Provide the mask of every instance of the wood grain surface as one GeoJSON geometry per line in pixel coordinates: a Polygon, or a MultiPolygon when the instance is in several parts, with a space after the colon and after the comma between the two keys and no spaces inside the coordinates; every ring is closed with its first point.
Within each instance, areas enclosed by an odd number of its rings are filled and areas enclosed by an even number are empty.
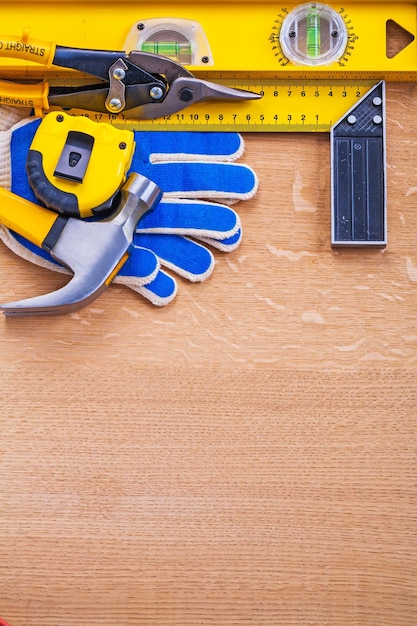
{"type": "MultiPolygon", "coordinates": [[[[68,316],[0,321],[2,411],[0,449],[0,615],[14,626],[414,626],[417,622],[417,499],[416,444],[417,386],[417,86],[389,84],[387,88],[388,245],[385,250],[332,250],[330,246],[330,167],[328,134],[247,135],[244,161],[256,170],[260,183],[256,198],[236,207],[243,221],[244,239],[238,250],[228,256],[216,251],[217,267],[208,282],[191,285],[180,279],[178,298],[166,308],[156,309],[125,288],[113,286],[91,306],[68,316]]],[[[5,301],[52,290],[65,282],[62,277],[32,266],[1,246],[0,300],[5,301]]]]}

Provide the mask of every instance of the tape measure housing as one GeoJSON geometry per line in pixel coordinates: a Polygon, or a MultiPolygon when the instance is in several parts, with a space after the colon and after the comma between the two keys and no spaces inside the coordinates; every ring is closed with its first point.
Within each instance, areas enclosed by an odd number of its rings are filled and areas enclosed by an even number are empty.
{"type": "Polygon", "coordinates": [[[83,116],[71,116],[61,112],[53,112],[45,116],[39,126],[32,141],[28,155],[26,167],[30,184],[37,198],[48,208],[72,217],[87,217],[107,214],[112,211],[120,189],[126,178],[126,174],[132,159],[135,145],[133,132],[119,130],[108,124],[94,122],[83,116]]]}

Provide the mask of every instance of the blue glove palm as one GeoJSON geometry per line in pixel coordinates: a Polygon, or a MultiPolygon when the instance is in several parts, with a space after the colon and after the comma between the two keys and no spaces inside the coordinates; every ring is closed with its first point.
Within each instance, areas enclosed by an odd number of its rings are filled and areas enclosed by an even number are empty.
{"type": "MultiPolygon", "coordinates": [[[[130,170],[143,174],[158,184],[164,192],[163,200],[154,211],[146,215],[139,221],[130,258],[121,269],[114,282],[126,285],[157,305],[166,304],[174,298],[177,288],[175,279],[160,267],[164,266],[191,281],[202,281],[210,275],[214,266],[214,258],[209,246],[228,252],[235,249],[240,244],[241,230],[239,217],[227,204],[252,197],[256,191],[257,181],[255,174],[249,167],[232,162],[243,153],[243,141],[237,133],[216,133],[135,132],[136,147],[130,170]]],[[[27,152],[40,120],[17,126],[11,136],[11,191],[37,203],[27,178],[25,169],[27,152]]],[[[60,271],[67,271],[54,262],[48,254],[14,233],[2,228],[0,235],[4,242],[18,254],[33,262],[60,271]]]]}

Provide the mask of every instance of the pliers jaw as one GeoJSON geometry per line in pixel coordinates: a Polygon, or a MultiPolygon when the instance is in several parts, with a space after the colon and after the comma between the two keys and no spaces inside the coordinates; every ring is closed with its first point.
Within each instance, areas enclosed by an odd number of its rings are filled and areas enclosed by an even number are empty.
{"type": "Polygon", "coordinates": [[[230,101],[238,101],[252,99],[258,99],[262,96],[258,94],[231,88],[218,84],[192,77],[181,77],[174,80],[164,98],[158,102],[143,104],[127,111],[126,115],[134,119],[139,119],[148,120],[168,116],[181,111],[191,105],[203,101],[217,100],[230,101]]]}

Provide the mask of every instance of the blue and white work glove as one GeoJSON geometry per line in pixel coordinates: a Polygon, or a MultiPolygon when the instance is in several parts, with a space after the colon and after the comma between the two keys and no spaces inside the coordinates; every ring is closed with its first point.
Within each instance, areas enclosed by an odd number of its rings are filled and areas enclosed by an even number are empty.
{"type": "MultiPolygon", "coordinates": [[[[139,222],[134,239],[133,252],[113,282],[127,286],[157,305],[165,305],[175,297],[177,286],[175,279],[161,268],[162,266],[193,282],[206,280],[214,268],[214,257],[208,248],[212,247],[226,252],[236,249],[241,239],[241,225],[238,215],[228,205],[253,197],[257,188],[257,178],[251,167],[233,162],[243,154],[243,139],[236,133],[135,132],[136,147],[130,170],[152,179],[164,192],[163,199],[155,210],[145,215],[139,222]]],[[[0,185],[33,202],[38,203],[29,184],[26,173],[26,161],[28,150],[40,121],[30,118],[18,120],[18,110],[0,106],[0,185]]],[[[47,253],[5,227],[0,226],[0,239],[18,255],[34,263],[56,271],[67,272],[66,268],[57,264],[47,253]]]]}

